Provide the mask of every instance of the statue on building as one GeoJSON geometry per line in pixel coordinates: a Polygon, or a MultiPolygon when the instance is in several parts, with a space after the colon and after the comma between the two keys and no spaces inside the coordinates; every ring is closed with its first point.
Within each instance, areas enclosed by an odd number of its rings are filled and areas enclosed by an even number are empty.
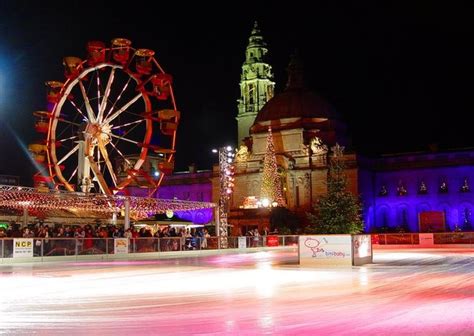
{"type": "Polygon", "coordinates": [[[421,181],[418,191],[419,194],[427,194],[427,187],[425,183],[423,182],[425,181],[421,181]]]}
{"type": "Polygon", "coordinates": [[[310,147],[313,154],[318,155],[326,154],[328,150],[327,146],[325,145],[319,137],[315,137],[311,139],[310,143],[310,147]]]}
{"type": "Polygon", "coordinates": [[[295,168],[295,160],[292,158],[288,160],[288,169],[291,170],[295,168]]]}
{"type": "Polygon", "coordinates": [[[469,179],[465,178],[462,187],[461,185],[461,190],[459,191],[464,192],[469,192],[470,190],[469,183],[468,185],[468,180],[469,179]]]}
{"type": "Polygon", "coordinates": [[[239,149],[237,150],[236,155],[235,161],[238,162],[245,162],[247,161],[249,156],[248,147],[245,145],[240,145],[239,149]]]}
{"type": "Polygon", "coordinates": [[[385,185],[382,185],[380,190],[379,192],[379,196],[386,196],[388,195],[388,191],[385,185]]]}
{"type": "Polygon", "coordinates": [[[448,186],[446,182],[444,181],[443,181],[440,186],[439,188],[439,192],[442,193],[447,193],[448,191],[448,186]]]}
{"type": "Polygon", "coordinates": [[[407,190],[401,180],[400,179],[397,189],[397,195],[399,196],[403,196],[407,194],[407,190]]]}
{"type": "Polygon", "coordinates": [[[331,148],[331,149],[333,153],[333,157],[338,158],[342,157],[344,152],[345,147],[344,146],[340,146],[337,142],[336,145],[332,147],[331,148]]]}

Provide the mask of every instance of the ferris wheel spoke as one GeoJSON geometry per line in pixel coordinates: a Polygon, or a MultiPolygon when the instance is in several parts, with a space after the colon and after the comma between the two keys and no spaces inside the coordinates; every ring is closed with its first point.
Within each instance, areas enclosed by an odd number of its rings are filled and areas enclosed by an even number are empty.
{"type": "Polygon", "coordinates": [[[112,163],[110,162],[109,157],[107,151],[103,142],[99,136],[98,141],[98,146],[101,153],[105,162],[107,168],[115,186],[117,186],[117,178],[113,169],[112,163]]]}
{"type": "Polygon", "coordinates": [[[60,122],[72,125],[78,127],[82,126],[78,123],[73,122],[65,119],[60,119],[60,122]]]}
{"type": "Polygon", "coordinates": [[[70,136],[72,137],[56,140],[59,142],[63,142],[71,140],[78,138],[77,134],[76,136],[70,136]]]}
{"type": "Polygon", "coordinates": [[[111,145],[115,150],[124,160],[127,164],[131,165],[131,164],[130,160],[126,158],[120,150],[111,142],[110,143],[111,145]]]}
{"type": "Polygon", "coordinates": [[[78,169],[78,167],[76,167],[76,168],[71,175],[68,180],[68,183],[72,182],[71,181],[77,173],[78,169]]]}
{"type": "Polygon", "coordinates": [[[114,134],[110,134],[111,136],[120,140],[126,141],[132,143],[136,145],[140,144],[138,143],[140,142],[136,141],[126,138],[122,136],[119,136],[114,134]]]}
{"type": "Polygon", "coordinates": [[[131,80],[131,78],[129,78],[127,82],[124,86],[122,90],[116,99],[114,103],[111,107],[107,113],[105,118],[107,118],[113,110],[115,106],[121,98],[123,93],[124,93],[128,86],[131,80]]]}
{"type": "Polygon", "coordinates": [[[56,139],[60,139],[64,136],[65,136],[66,133],[70,133],[67,131],[72,131],[73,129],[73,127],[69,125],[68,124],[66,128],[65,126],[62,130],[58,131],[60,130],[57,131],[56,139]]]}
{"type": "Polygon", "coordinates": [[[110,94],[112,84],[114,80],[115,74],[115,68],[112,68],[107,84],[104,95],[101,102],[99,107],[98,120],[100,122],[102,122],[103,116],[107,105],[107,101],[110,94]]]}
{"type": "Polygon", "coordinates": [[[71,136],[69,137],[70,134],[76,134],[79,132],[73,128],[74,127],[68,125],[68,127],[64,127],[61,131],[58,131],[57,138],[58,139],[57,141],[63,144],[66,144],[73,140],[75,139],[73,138],[78,138],[78,135],[71,136]]]}
{"type": "Polygon", "coordinates": [[[59,165],[61,164],[66,160],[74,153],[79,149],[79,144],[77,144],[77,145],[62,157],[57,163],[59,165]]]}
{"type": "Polygon", "coordinates": [[[131,125],[140,123],[146,121],[145,119],[141,119],[139,120],[138,120],[124,124],[120,125],[117,125],[113,127],[110,128],[112,129],[118,129],[124,127],[130,126],[131,125]]]}
{"type": "MultiPolygon", "coordinates": [[[[100,79],[99,72],[100,71],[96,70],[96,74],[97,90],[97,108],[98,114],[100,111],[100,93],[101,95],[100,88],[100,79]]],[[[98,118],[97,118],[98,120],[100,119],[98,118]]]]}
{"type": "Polygon", "coordinates": [[[89,120],[86,115],[85,116],[79,107],[78,107],[72,99],[68,99],[68,100],[73,106],[77,111],[84,119],[84,121],[88,121],[89,120]]]}
{"type": "MultiPolygon", "coordinates": [[[[124,132],[124,133],[119,136],[115,136],[116,137],[122,137],[124,138],[136,128],[139,126],[139,122],[146,121],[143,119],[141,120],[140,120],[123,125],[120,127],[126,127],[127,125],[129,126],[133,124],[135,125],[124,132]]],[[[113,137],[115,135],[113,133],[112,135],[113,137]]],[[[119,140],[118,139],[116,143],[118,143],[119,140]]]]}
{"type": "Polygon", "coordinates": [[[101,152],[97,147],[96,161],[99,169],[101,169],[101,162],[102,164],[101,156],[101,152]]]}
{"type": "Polygon", "coordinates": [[[110,195],[111,193],[110,189],[107,184],[104,177],[96,163],[92,155],[90,155],[86,158],[88,158],[91,169],[98,182],[100,188],[103,193],[110,195]]]}
{"type": "Polygon", "coordinates": [[[94,113],[85,89],[83,84],[82,81],[79,81],[79,84],[80,88],[84,101],[86,107],[88,118],[88,119],[90,122],[94,122],[96,121],[94,113]]]}
{"type": "Polygon", "coordinates": [[[113,114],[110,117],[106,118],[105,122],[110,124],[113,120],[119,116],[120,114],[126,110],[138,100],[142,95],[142,93],[140,93],[138,94],[128,102],[121,108],[113,114]]]}

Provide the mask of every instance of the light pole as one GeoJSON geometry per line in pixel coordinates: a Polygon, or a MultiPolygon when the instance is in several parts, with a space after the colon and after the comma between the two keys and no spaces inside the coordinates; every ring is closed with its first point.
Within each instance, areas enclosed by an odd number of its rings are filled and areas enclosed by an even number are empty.
{"type": "Polygon", "coordinates": [[[228,223],[227,221],[229,209],[229,202],[234,186],[234,170],[233,163],[235,155],[231,146],[225,146],[218,149],[212,149],[213,153],[218,153],[219,161],[219,195],[218,218],[216,218],[216,233],[218,237],[218,247],[227,248],[228,244],[227,240],[228,234],[228,223]]]}

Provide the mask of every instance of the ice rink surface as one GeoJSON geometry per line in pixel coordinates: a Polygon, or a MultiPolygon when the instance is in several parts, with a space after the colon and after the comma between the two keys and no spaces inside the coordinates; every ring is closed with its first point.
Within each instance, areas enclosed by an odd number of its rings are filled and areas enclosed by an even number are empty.
{"type": "Polygon", "coordinates": [[[340,269],[321,269],[303,268],[296,264],[297,256],[295,251],[261,252],[175,259],[142,261],[70,262],[0,265],[0,335],[15,335],[474,335],[474,249],[412,249],[376,251],[373,265],[340,269]]]}

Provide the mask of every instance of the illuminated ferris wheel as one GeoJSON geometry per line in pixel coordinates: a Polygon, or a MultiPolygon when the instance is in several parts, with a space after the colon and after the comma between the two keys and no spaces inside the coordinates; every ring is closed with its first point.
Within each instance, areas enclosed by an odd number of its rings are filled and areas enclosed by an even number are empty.
{"type": "Polygon", "coordinates": [[[172,77],[163,71],[156,59],[154,51],[147,49],[133,49],[129,40],[121,38],[113,39],[110,48],[101,42],[93,41],[87,44],[88,57],[85,61],[75,57],[64,57],[64,63],[66,82],[50,81],[46,82],[47,90],[48,111],[41,111],[33,113],[37,117],[36,130],[44,135],[44,141],[30,148],[38,162],[43,163],[44,171],[35,175],[35,185],[50,183],[55,187],[73,191],[87,192],[92,191],[112,194],[130,185],[144,186],[156,190],[164,175],[172,172],[175,152],[176,132],[180,116],[177,110],[172,87],[172,77]]]}

